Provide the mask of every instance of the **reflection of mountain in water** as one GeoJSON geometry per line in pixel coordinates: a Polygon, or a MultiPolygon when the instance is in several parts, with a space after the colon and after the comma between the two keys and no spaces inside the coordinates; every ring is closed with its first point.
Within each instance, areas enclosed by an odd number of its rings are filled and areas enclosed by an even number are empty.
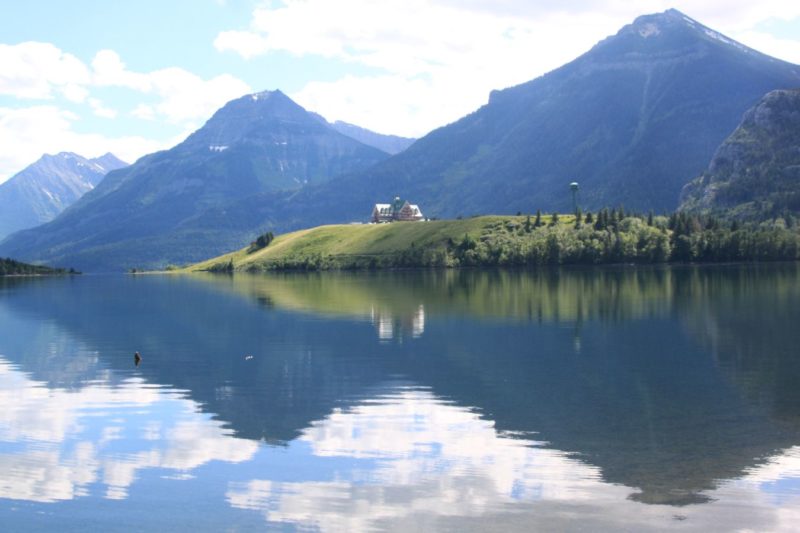
{"type": "MultiPolygon", "coordinates": [[[[800,360],[797,356],[800,318],[800,286],[796,277],[789,274],[782,276],[765,275],[756,268],[706,276],[692,287],[693,292],[704,295],[699,302],[691,303],[695,298],[686,290],[679,295],[681,306],[691,310],[683,322],[693,339],[700,342],[726,376],[746,398],[748,403],[758,405],[769,412],[772,419],[791,428],[800,426],[800,388],[797,381],[800,376],[800,360]]],[[[783,267],[788,274],[794,271],[794,266],[783,267]]]]}
{"type": "MultiPolygon", "coordinates": [[[[193,400],[231,426],[237,436],[287,442],[303,434],[314,421],[369,396],[371,387],[397,376],[431,387],[436,396],[476,409],[502,432],[530,434],[599,468],[605,481],[639,488],[634,498],[649,503],[683,504],[704,501],[704,493],[800,442],[795,385],[800,374],[786,350],[798,344],[798,268],[793,266],[560,272],[542,274],[461,272],[364,276],[335,275],[196,278],[90,278],[29,284],[0,292],[0,310],[55,322],[98,353],[99,364],[86,366],[96,373],[104,366],[123,376],[132,372],[132,349],[142,350],[146,362],[136,372],[152,382],[189,390],[193,400]],[[413,320],[404,327],[406,343],[380,343],[371,323],[374,316],[405,322],[424,308],[424,335],[415,338],[413,320]],[[748,309],[746,328],[736,321],[736,310],[748,309]],[[775,294],[786,294],[776,305],[775,294]]],[[[55,380],[40,362],[43,353],[6,349],[0,331],[0,353],[24,354],[15,362],[42,379],[55,380]]]]}

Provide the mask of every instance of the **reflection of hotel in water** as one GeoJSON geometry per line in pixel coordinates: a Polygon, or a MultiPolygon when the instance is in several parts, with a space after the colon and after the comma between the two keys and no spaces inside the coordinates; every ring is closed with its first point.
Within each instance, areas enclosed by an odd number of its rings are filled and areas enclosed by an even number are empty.
{"type": "Polygon", "coordinates": [[[390,340],[395,339],[402,340],[405,335],[410,331],[412,338],[418,338],[424,333],[425,323],[425,316],[424,307],[421,303],[414,312],[401,317],[397,317],[384,309],[371,308],[371,322],[377,328],[379,340],[390,340]]]}

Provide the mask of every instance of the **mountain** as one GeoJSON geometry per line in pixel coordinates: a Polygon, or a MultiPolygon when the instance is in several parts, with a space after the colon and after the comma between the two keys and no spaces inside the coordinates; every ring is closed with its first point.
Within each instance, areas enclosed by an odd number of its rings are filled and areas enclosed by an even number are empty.
{"type": "Polygon", "coordinates": [[[34,227],[51,220],[65,209],[98,184],[108,172],[128,165],[110,153],[94,159],[88,159],[73,153],[63,152],[56,155],[45,155],[0,185],[0,240],[9,234],[21,229],[34,227]]]}
{"type": "Polygon", "coordinates": [[[403,137],[394,135],[385,135],[342,121],[335,121],[330,125],[337,131],[370,146],[377,148],[391,155],[394,155],[403,151],[416,141],[416,139],[403,137]]]}
{"type": "Polygon", "coordinates": [[[123,168],[129,166],[129,163],[122,161],[113,154],[109,152],[99,157],[90,160],[90,162],[100,167],[106,174],[111,171],[123,168]]]}
{"type": "Polygon", "coordinates": [[[394,155],[403,151],[416,141],[416,139],[392,135],[381,134],[356,125],[341,121],[329,122],[321,115],[311,111],[310,114],[326,125],[331,127],[337,131],[366,145],[371,146],[391,155],[394,155]]]}
{"type": "Polygon", "coordinates": [[[738,128],[727,138],[717,150],[706,172],[685,186],[682,192],[682,209],[703,212],[718,212],[722,210],[740,218],[760,219],[800,213],[800,89],[772,91],[747,112],[738,128]]]}
{"type": "Polygon", "coordinates": [[[85,271],[158,266],[196,261],[241,247],[264,230],[278,232],[327,223],[368,219],[372,205],[399,196],[419,205],[427,216],[446,217],[573,209],[569,182],[580,182],[579,204],[586,209],[623,204],[628,208],[662,211],[675,209],[683,184],[702,173],[717,148],[737,125],[743,113],[769,91],[800,86],[800,67],[767,56],[746,47],[673,10],[640,17],[569,64],[529,82],[492,93],[487,104],[471,114],[420,139],[394,157],[343,135],[278,91],[255,94],[228,103],[201,129],[175,148],[145,157],[129,168],[112,172],[100,185],[49,224],[12,235],[0,244],[0,255],[70,265],[85,271]]]}
{"type": "Polygon", "coordinates": [[[325,182],[336,175],[366,168],[386,158],[387,154],[339,133],[316,118],[279,91],[266,91],[233,100],[216,112],[204,126],[172,149],[148,155],[129,167],[112,172],[94,189],[56,219],[46,225],[14,234],[0,244],[1,253],[17,258],[69,265],[85,270],[118,270],[134,267],[154,267],[203,259],[242,245],[264,229],[262,221],[237,210],[237,202],[265,192],[294,194],[308,186],[325,182]]]}
{"type": "Polygon", "coordinates": [[[664,13],[642,16],[567,65],[524,84],[492,93],[488,103],[470,115],[426,135],[403,152],[362,173],[346,176],[327,186],[307,190],[294,198],[260,203],[263,218],[270,218],[276,227],[291,229],[367,217],[372,204],[399,195],[418,205],[428,216],[450,217],[489,213],[504,214],[542,210],[572,211],[569,182],[580,183],[579,204],[585,209],[622,205],[640,210],[668,211],[677,208],[681,187],[703,171],[718,145],[734,130],[743,113],[770,90],[800,86],[800,67],[770,57],[739,44],[673,9],[664,13]]]}

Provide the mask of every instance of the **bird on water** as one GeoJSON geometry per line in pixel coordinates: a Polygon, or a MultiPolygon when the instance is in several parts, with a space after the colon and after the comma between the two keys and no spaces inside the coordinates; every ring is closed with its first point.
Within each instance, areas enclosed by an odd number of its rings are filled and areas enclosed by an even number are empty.
{"type": "Polygon", "coordinates": [[[134,355],[134,361],[136,366],[140,366],[139,365],[141,362],[142,358],[138,351],[136,351],[134,355]]]}

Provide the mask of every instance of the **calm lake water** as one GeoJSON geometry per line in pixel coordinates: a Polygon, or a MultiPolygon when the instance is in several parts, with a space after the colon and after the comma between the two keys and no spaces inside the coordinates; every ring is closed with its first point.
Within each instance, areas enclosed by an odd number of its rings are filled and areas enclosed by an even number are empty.
{"type": "Polygon", "coordinates": [[[242,276],[83,276],[71,278],[0,279],[0,522],[4,531],[206,531],[299,530],[692,531],[797,531],[800,519],[800,266],[783,265],[688,268],[569,270],[545,272],[440,272],[242,276]],[[134,366],[133,351],[142,352],[142,364],[134,366]]]}

